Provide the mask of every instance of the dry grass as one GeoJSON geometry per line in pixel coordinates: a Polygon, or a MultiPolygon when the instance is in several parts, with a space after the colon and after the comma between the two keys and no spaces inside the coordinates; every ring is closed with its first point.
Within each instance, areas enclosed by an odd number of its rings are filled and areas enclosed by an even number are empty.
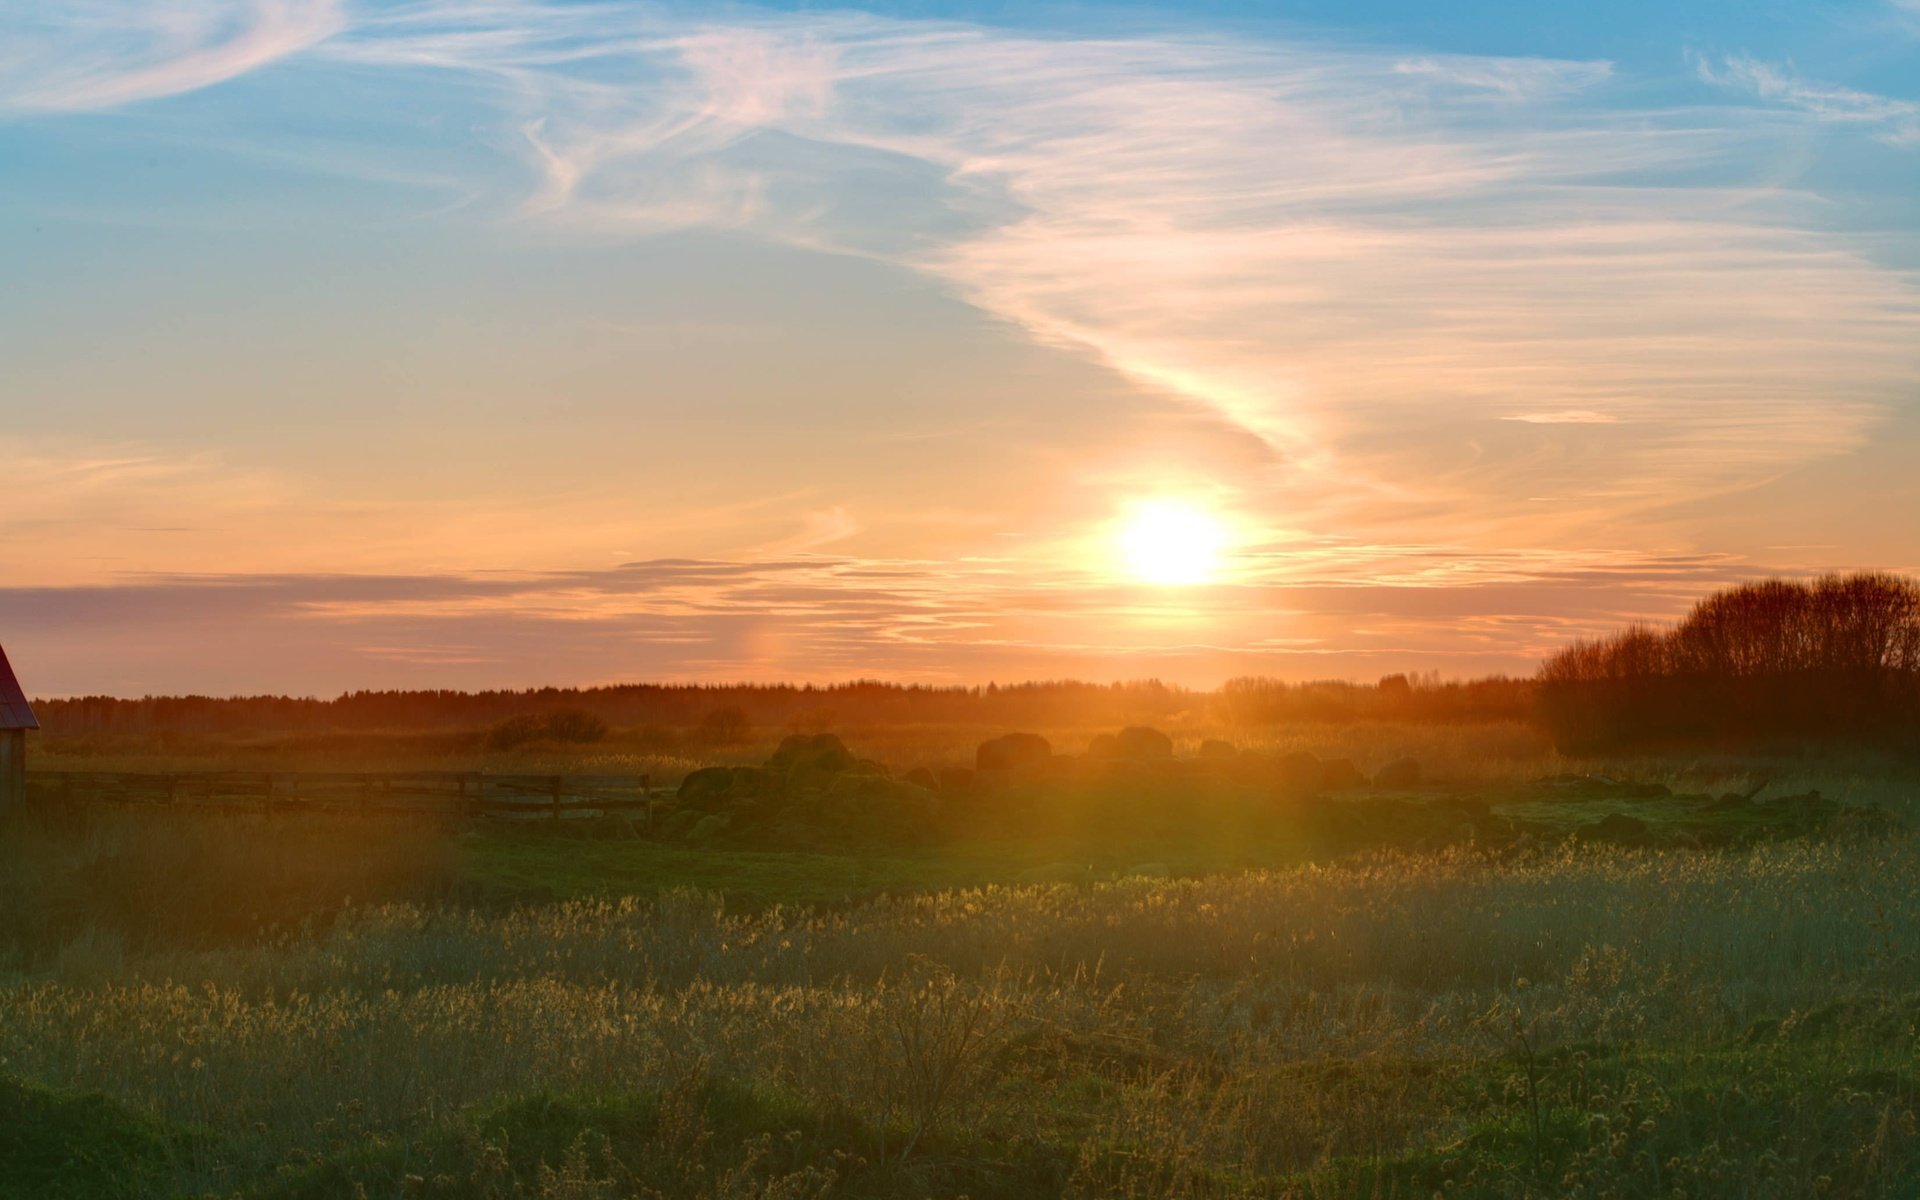
{"type": "MultiPolygon", "coordinates": [[[[1775,845],[1738,853],[1569,851],[1502,865],[1460,854],[1398,857],[1210,879],[948,892],[828,914],[728,915],[710,898],[555,905],[502,914],[404,903],[360,908],[309,934],[201,948],[92,949],[86,940],[0,986],[0,1070],[58,1087],[100,1091],[176,1125],[226,1132],[187,1143],[167,1170],[183,1193],[243,1191],[326,1164],[375,1163],[473,1119],[464,1115],[533,1095],[670,1096],[693,1080],[720,1080],[793,1105],[807,1127],[851,1128],[849,1158],[770,1167],[767,1146],[730,1148],[737,1187],[805,1189],[836,1175],[847,1194],[1171,1196],[1432,1194],[1505,1195],[1898,1195],[1910,1183],[1916,966],[1920,844],[1896,841],[1775,845]]],[[[580,1145],[504,1191],[478,1191],[476,1157],[436,1195],[644,1195],[618,1150],[580,1145]]]]}

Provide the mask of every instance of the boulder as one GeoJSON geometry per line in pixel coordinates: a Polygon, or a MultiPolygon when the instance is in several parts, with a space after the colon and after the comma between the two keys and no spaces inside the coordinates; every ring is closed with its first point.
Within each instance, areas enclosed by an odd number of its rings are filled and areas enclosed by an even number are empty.
{"type": "Polygon", "coordinates": [[[684,807],[706,808],[719,807],[731,793],[734,785],[734,772],[732,768],[721,766],[701,768],[689,773],[682,781],[676,794],[679,802],[684,807]]]}
{"type": "Polygon", "coordinates": [[[1036,734],[1015,732],[981,743],[976,751],[976,768],[983,771],[990,770],[1008,771],[1045,762],[1052,757],[1052,748],[1047,739],[1036,734]]]}
{"type": "Polygon", "coordinates": [[[691,831],[707,814],[696,809],[684,808],[668,814],[658,820],[656,827],[657,836],[662,839],[676,841],[684,839],[691,831]]]}
{"type": "Polygon", "coordinates": [[[1334,791],[1349,790],[1366,786],[1370,780],[1348,759],[1331,759],[1320,763],[1320,773],[1319,786],[1321,790],[1334,791]]]}
{"type": "Polygon", "coordinates": [[[782,790],[783,781],[780,775],[765,767],[740,766],[733,768],[733,781],[728,797],[733,801],[770,799],[779,795],[782,790]]]}
{"type": "Polygon", "coordinates": [[[640,834],[633,821],[626,817],[617,813],[604,813],[598,817],[582,823],[591,826],[591,836],[598,840],[634,840],[639,838],[640,834]]]}
{"type": "Polygon", "coordinates": [[[1409,757],[1402,757],[1390,761],[1375,774],[1372,785],[1377,788],[1401,790],[1415,788],[1421,784],[1423,777],[1421,766],[1417,760],[1409,757]]]}
{"type": "Polygon", "coordinates": [[[820,797],[819,813],[830,823],[843,830],[893,838],[911,838],[928,832],[938,818],[941,808],[940,798],[930,790],[906,781],[864,774],[846,774],[837,778],[820,797]]]}
{"type": "Polygon", "coordinates": [[[1173,757],[1173,743],[1171,737],[1160,731],[1149,727],[1136,726],[1123,729],[1115,735],[1115,749],[1118,757],[1130,760],[1150,760],[1167,759],[1173,757]]]}
{"type": "Polygon", "coordinates": [[[931,791],[937,789],[940,785],[938,779],[932,770],[923,766],[914,768],[904,776],[904,781],[931,791]]]}
{"type": "Polygon", "coordinates": [[[1085,757],[1094,761],[1109,761],[1118,755],[1118,744],[1116,736],[1107,732],[1095,736],[1089,744],[1085,757]]]}
{"type": "Polygon", "coordinates": [[[853,768],[857,761],[838,736],[830,733],[820,733],[815,735],[795,734],[785,738],[766,763],[767,768],[790,778],[798,773],[829,777],[853,768]]]}
{"type": "Polygon", "coordinates": [[[1646,823],[1636,818],[1620,813],[1610,813],[1598,821],[1577,830],[1576,835],[1583,840],[1631,844],[1643,841],[1649,832],[1646,823]]]}
{"type": "Polygon", "coordinates": [[[1200,745],[1197,751],[1199,758],[1217,760],[1229,760],[1238,756],[1238,750],[1232,743],[1217,739],[1206,739],[1200,745]]]}
{"type": "Polygon", "coordinates": [[[702,843],[712,840],[727,831],[732,826],[732,818],[725,814],[709,814],[700,818],[687,833],[687,840],[691,843],[702,843]]]}
{"type": "Polygon", "coordinates": [[[938,787],[944,791],[961,791],[971,788],[975,781],[975,772],[969,768],[953,766],[941,767],[937,773],[938,787]]]}
{"type": "Polygon", "coordinates": [[[1309,751],[1296,751],[1278,758],[1273,765],[1273,778],[1276,785],[1284,791],[1293,792],[1311,792],[1321,789],[1325,772],[1321,761],[1309,751]]]}

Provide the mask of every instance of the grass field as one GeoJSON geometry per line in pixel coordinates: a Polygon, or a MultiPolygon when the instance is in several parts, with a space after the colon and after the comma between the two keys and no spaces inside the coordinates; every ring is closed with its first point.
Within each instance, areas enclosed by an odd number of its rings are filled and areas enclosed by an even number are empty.
{"type": "Polygon", "coordinates": [[[1470,793],[1556,831],[1499,849],[1427,838],[1331,851],[1283,825],[1248,828],[1191,816],[1175,828],[1059,821],[1045,835],[975,836],[921,845],[679,845],[313,817],[289,821],[100,810],[16,820],[0,840],[0,1196],[481,1197],[1776,1197],[1920,1195],[1920,960],[1920,840],[1909,830],[1910,782],[1888,764],[1715,760],[1614,764],[1612,771],[1711,794],[1753,778],[1886,808],[1901,824],[1777,830],[1712,846],[1665,836],[1694,822],[1760,819],[1667,796],[1628,801],[1518,784],[1526,772],[1484,752],[1449,764],[1431,743],[1439,796],[1470,793]],[[1652,832],[1640,846],[1571,836],[1628,802],[1652,832]],[[1083,882],[1020,884],[1023,872],[1058,863],[1093,865],[1083,882]],[[1170,878],[1128,877],[1126,864],[1150,861],[1170,878]]]}

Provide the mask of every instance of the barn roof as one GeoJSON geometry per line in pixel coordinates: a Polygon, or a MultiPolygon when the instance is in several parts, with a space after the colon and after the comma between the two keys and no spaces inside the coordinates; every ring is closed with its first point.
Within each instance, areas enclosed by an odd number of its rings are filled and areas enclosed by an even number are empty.
{"type": "Polygon", "coordinates": [[[21,729],[38,729],[39,725],[23,691],[5,655],[4,649],[0,647],[0,730],[21,729]]]}

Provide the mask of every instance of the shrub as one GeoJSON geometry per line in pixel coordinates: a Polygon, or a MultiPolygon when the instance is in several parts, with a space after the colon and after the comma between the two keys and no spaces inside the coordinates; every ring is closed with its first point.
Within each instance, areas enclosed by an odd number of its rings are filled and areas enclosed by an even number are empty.
{"type": "Polygon", "coordinates": [[[544,734],[548,740],[568,744],[591,744],[604,740],[609,731],[607,723],[596,715],[583,709],[562,709],[548,714],[544,721],[544,734]]]}
{"type": "Polygon", "coordinates": [[[563,709],[541,715],[522,714],[503,720],[490,729],[486,738],[487,748],[508,751],[538,740],[566,744],[591,744],[603,740],[609,732],[608,724],[596,715],[583,709],[563,709]]]}
{"type": "Polygon", "coordinates": [[[698,731],[702,740],[714,744],[731,744],[742,740],[749,727],[747,715],[739,706],[727,705],[710,710],[701,721],[698,731]]]}

